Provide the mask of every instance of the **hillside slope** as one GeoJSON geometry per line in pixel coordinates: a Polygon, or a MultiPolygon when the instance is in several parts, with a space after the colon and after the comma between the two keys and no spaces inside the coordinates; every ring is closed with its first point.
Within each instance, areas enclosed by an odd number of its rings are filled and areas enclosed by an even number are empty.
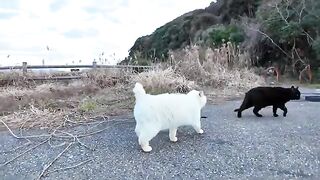
{"type": "Polygon", "coordinates": [[[185,46],[198,41],[201,40],[203,34],[206,30],[214,25],[221,24],[229,24],[232,19],[236,19],[241,16],[246,16],[251,17],[255,16],[255,12],[257,8],[259,0],[219,0],[216,2],[212,2],[208,7],[203,9],[199,9],[186,13],[179,17],[156,29],[152,34],[148,35],[138,38],[131,49],[129,53],[130,57],[134,57],[135,53],[139,52],[142,57],[148,58],[152,58],[156,57],[161,59],[166,57],[167,53],[170,49],[174,50],[185,46]]]}

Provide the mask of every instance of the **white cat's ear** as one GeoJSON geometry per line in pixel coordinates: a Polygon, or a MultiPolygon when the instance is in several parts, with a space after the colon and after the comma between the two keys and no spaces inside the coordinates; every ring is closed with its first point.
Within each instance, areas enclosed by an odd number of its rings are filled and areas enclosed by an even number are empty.
{"type": "Polygon", "coordinates": [[[203,97],[204,96],[204,92],[202,91],[200,91],[199,94],[200,97],[203,97]]]}

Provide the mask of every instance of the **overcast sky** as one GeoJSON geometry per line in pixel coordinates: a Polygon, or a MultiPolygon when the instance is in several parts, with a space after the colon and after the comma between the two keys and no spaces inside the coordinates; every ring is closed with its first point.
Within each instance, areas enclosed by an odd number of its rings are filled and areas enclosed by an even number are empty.
{"type": "Polygon", "coordinates": [[[177,17],[191,10],[207,7],[212,0],[0,0],[0,65],[20,65],[22,61],[27,61],[29,64],[40,65],[44,62],[46,64],[91,64],[94,59],[98,59],[100,54],[104,52],[103,58],[109,59],[105,63],[114,64],[116,60],[122,59],[128,55],[128,51],[132,46],[137,38],[143,35],[151,34],[157,28],[177,17]]]}

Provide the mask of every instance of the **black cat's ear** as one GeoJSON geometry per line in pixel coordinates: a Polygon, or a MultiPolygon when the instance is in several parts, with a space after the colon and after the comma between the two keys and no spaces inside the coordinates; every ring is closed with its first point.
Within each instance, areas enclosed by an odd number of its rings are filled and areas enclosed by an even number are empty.
{"type": "Polygon", "coordinates": [[[296,88],[298,91],[299,86],[297,86],[296,88]]]}
{"type": "Polygon", "coordinates": [[[291,89],[294,89],[294,86],[291,86],[291,89]]]}

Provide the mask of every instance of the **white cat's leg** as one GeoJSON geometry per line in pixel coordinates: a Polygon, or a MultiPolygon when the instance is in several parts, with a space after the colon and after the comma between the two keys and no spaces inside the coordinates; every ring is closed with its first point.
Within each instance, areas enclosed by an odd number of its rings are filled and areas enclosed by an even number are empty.
{"type": "Polygon", "coordinates": [[[169,135],[170,141],[174,142],[178,142],[176,141],[178,140],[176,136],[177,128],[173,128],[169,129],[169,135]]]}
{"type": "Polygon", "coordinates": [[[195,124],[194,123],[193,127],[197,133],[201,134],[205,132],[201,129],[201,124],[200,120],[195,124]]]}
{"type": "Polygon", "coordinates": [[[148,129],[150,130],[140,132],[140,136],[138,138],[139,144],[144,152],[149,152],[153,149],[152,148],[149,144],[149,142],[152,138],[156,136],[159,131],[153,130],[152,130],[148,129]]]}
{"type": "Polygon", "coordinates": [[[139,139],[139,143],[141,147],[144,152],[148,152],[152,151],[152,147],[149,145],[149,141],[140,141],[139,139]]]}

